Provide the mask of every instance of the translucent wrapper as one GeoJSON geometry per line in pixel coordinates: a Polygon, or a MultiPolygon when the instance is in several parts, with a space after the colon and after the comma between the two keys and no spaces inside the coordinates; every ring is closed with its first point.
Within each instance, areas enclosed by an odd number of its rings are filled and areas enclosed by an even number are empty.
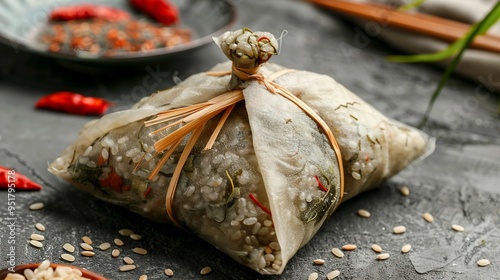
{"type": "Polygon", "coordinates": [[[421,131],[387,118],[330,77],[306,71],[284,71],[283,67],[265,62],[276,52],[277,42],[271,34],[244,29],[224,34],[216,40],[224,52],[232,61],[215,66],[210,72],[196,74],[174,87],[145,98],[128,110],[110,114],[86,125],[74,143],[49,166],[49,171],[104,200],[123,206],[153,220],[178,224],[209,242],[241,263],[263,274],[280,274],[296,251],[309,241],[341,202],[376,186],[415,160],[432,152],[434,142],[421,131]],[[230,104],[230,108],[217,111],[203,122],[197,125],[198,117],[175,123],[175,119],[161,120],[165,113],[182,111],[181,119],[193,113],[186,109],[220,97],[229,91],[242,98],[230,104]],[[175,145],[163,145],[168,138],[191,125],[195,126],[175,145]],[[306,105],[307,111],[281,94],[272,93],[274,87],[283,88],[306,105]],[[316,119],[308,114],[307,110],[316,113],[334,135],[338,147],[328,138],[316,119]],[[234,71],[251,68],[252,72],[244,78],[234,71]],[[207,144],[219,128],[211,145],[207,148],[207,144]],[[275,81],[275,86],[269,85],[266,79],[275,81]],[[191,144],[194,148],[185,152],[191,144]]]}

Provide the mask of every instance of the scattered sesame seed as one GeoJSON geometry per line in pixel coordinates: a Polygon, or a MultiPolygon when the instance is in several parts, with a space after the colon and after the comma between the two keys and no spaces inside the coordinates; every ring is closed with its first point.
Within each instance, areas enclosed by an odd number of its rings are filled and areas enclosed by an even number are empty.
{"type": "Polygon", "coordinates": [[[66,243],[63,245],[63,249],[68,252],[71,253],[73,253],[75,251],[75,247],[72,245],[68,243],[66,243]]]}
{"type": "Polygon", "coordinates": [[[165,275],[169,276],[170,277],[174,275],[174,273],[172,269],[165,269],[164,271],[165,275]]]}
{"type": "Polygon", "coordinates": [[[465,230],[464,227],[461,226],[456,224],[453,224],[452,227],[452,229],[458,232],[463,232],[465,230]]]}
{"type": "Polygon", "coordinates": [[[123,272],[130,271],[136,269],[136,266],[132,264],[133,265],[126,264],[128,265],[124,265],[119,268],[119,270],[123,272]]]}
{"type": "Polygon", "coordinates": [[[124,263],[129,264],[134,264],[134,260],[131,258],[127,256],[123,258],[124,263]]]}
{"type": "Polygon", "coordinates": [[[212,268],[208,266],[206,267],[205,267],[200,270],[200,274],[202,275],[206,275],[212,272],[212,268]]]}
{"type": "Polygon", "coordinates": [[[148,254],[147,253],[147,250],[143,248],[137,247],[133,249],[133,252],[137,254],[144,255],[148,254]]]}
{"type": "Polygon", "coordinates": [[[36,223],[35,226],[36,229],[43,232],[46,229],[44,225],[40,223],[36,223]]]}
{"type": "Polygon", "coordinates": [[[371,247],[372,250],[377,253],[381,253],[382,251],[382,250],[381,246],[377,244],[373,244],[371,247]]]}
{"type": "Polygon", "coordinates": [[[337,248],[333,248],[332,251],[333,255],[334,255],[339,258],[340,258],[344,257],[344,253],[339,249],[337,248]]]}
{"type": "Polygon", "coordinates": [[[82,251],[81,254],[82,256],[91,257],[92,257],[96,254],[92,251],[82,251]]]}
{"type": "Polygon", "coordinates": [[[113,256],[111,257],[117,258],[120,254],[120,250],[116,249],[113,249],[111,255],[113,256]]]}
{"type": "Polygon", "coordinates": [[[30,236],[32,240],[41,241],[43,241],[45,239],[43,235],[37,234],[31,234],[31,236],[30,236]]]}
{"type": "Polygon", "coordinates": [[[315,259],[313,262],[314,264],[318,265],[322,265],[326,262],[325,261],[324,259],[315,259]]]}
{"type": "Polygon", "coordinates": [[[43,245],[40,241],[34,240],[30,240],[30,242],[29,243],[33,246],[38,248],[42,248],[43,246],[43,245]]]}
{"type": "Polygon", "coordinates": [[[139,280],[147,280],[148,278],[148,276],[146,275],[141,275],[139,278],[139,280]]]}
{"type": "Polygon", "coordinates": [[[401,234],[406,232],[406,227],[404,226],[397,226],[393,228],[393,233],[397,234],[401,234]]]}
{"type": "Polygon", "coordinates": [[[347,244],[343,246],[342,249],[342,250],[347,251],[352,251],[356,249],[358,247],[354,244],[347,244]]]}
{"type": "Polygon", "coordinates": [[[409,196],[410,192],[409,188],[407,186],[403,186],[399,189],[400,191],[400,193],[404,196],[409,196]]]}
{"type": "Polygon", "coordinates": [[[477,265],[483,267],[488,266],[490,263],[491,262],[487,259],[481,259],[477,261],[477,265]]]}
{"type": "Polygon", "coordinates": [[[308,278],[308,280],[317,280],[319,276],[317,272],[314,272],[310,274],[308,278]]]}
{"type": "Polygon", "coordinates": [[[389,258],[391,256],[387,253],[382,253],[378,255],[377,255],[376,259],[379,260],[385,260],[389,258]]]}
{"type": "Polygon", "coordinates": [[[110,248],[111,246],[111,244],[107,242],[100,244],[99,247],[100,250],[104,251],[110,248]]]}
{"type": "Polygon", "coordinates": [[[359,209],[357,212],[358,215],[365,218],[369,218],[371,215],[372,214],[368,211],[364,209],[359,209]]]}
{"type": "Polygon", "coordinates": [[[351,171],[351,175],[355,180],[359,180],[361,179],[361,175],[357,172],[353,171],[352,173],[351,171]]]}
{"type": "Polygon", "coordinates": [[[92,245],[92,240],[89,238],[91,237],[85,236],[83,238],[82,236],[82,241],[87,244],[92,245]]]}
{"type": "Polygon", "coordinates": [[[121,229],[117,232],[122,236],[129,236],[135,233],[132,230],[128,229],[121,229]]]}
{"type": "Polygon", "coordinates": [[[114,244],[118,246],[123,246],[124,244],[125,243],[121,240],[117,238],[114,239],[114,244]]]}
{"type": "Polygon", "coordinates": [[[429,213],[427,212],[423,214],[424,221],[425,219],[427,222],[432,223],[434,220],[433,216],[429,213]]]}
{"type": "Polygon", "coordinates": [[[73,255],[65,253],[61,254],[61,259],[62,259],[68,262],[73,262],[75,261],[75,257],[73,255]]]}
{"type": "Polygon", "coordinates": [[[340,275],[340,271],[336,270],[334,270],[332,271],[327,274],[327,278],[328,280],[332,280],[339,276],[340,275]]]}
{"type": "Polygon", "coordinates": [[[402,246],[401,251],[402,253],[406,253],[410,251],[411,249],[411,245],[409,244],[405,244],[407,245],[402,246]]]}
{"type": "Polygon", "coordinates": [[[39,210],[43,208],[44,208],[44,203],[40,202],[36,203],[34,203],[29,206],[29,209],[32,210],[39,210]]]}
{"type": "Polygon", "coordinates": [[[93,251],[93,247],[90,245],[86,243],[81,243],[80,246],[81,248],[87,251],[93,251]]]}
{"type": "Polygon", "coordinates": [[[131,234],[129,237],[134,240],[141,240],[142,238],[142,236],[138,234],[131,234]]]}

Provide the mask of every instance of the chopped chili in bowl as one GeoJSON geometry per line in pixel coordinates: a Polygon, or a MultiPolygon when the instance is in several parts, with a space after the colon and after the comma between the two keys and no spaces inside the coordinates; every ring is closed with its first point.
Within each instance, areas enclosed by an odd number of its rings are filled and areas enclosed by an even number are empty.
{"type": "Polygon", "coordinates": [[[156,49],[170,47],[187,43],[191,41],[192,34],[190,29],[171,25],[180,21],[177,8],[167,1],[161,0],[138,1],[130,0],[130,5],[153,18],[156,22],[151,22],[146,19],[133,19],[127,12],[111,7],[94,4],[83,4],[61,7],[52,11],[48,22],[37,35],[37,40],[47,47],[48,51],[83,56],[111,56],[131,52],[146,52],[156,49]]]}

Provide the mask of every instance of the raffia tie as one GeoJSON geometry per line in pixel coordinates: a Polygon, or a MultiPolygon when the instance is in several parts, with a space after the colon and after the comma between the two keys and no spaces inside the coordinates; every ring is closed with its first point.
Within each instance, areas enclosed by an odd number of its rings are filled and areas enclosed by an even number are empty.
{"type": "MultiPolygon", "coordinates": [[[[180,157],[173,174],[166,195],[166,211],[171,221],[177,226],[182,227],[175,217],[173,209],[173,204],[176,187],[183,167],[189,155],[200,136],[206,124],[209,120],[222,113],[222,116],[207,143],[204,150],[210,149],[214,143],[227,118],[238,101],[244,100],[242,88],[237,90],[229,91],[207,101],[182,108],[169,110],[158,114],[156,118],[145,123],[146,127],[175,120],[171,123],[153,132],[153,134],[158,133],[168,128],[181,124],[184,125],[165,137],[157,141],[154,145],[156,151],[156,155],[165,152],[156,166],[150,174],[149,179],[153,179],[157,174],[186,136],[191,133],[191,136],[187,142],[180,157]]],[[[294,95],[288,89],[273,81],[280,76],[295,71],[292,69],[287,69],[279,71],[268,77],[259,73],[260,67],[252,68],[248,69],[235,67],[233,63],[232,71],[208,72],[207,75],[212,76],[223,76],[233,73],[243,81],[254,80],[265,86],[268,91],[273,94],[279,94],[294,103],[300,108],[319,125],[325,134],[335,152],[339,168],[340,184],[340,192],[338,202],[342,201],[344,193],[344,177],[343,166],[340,148],[332,132],[323,119],[306,104],[294,95]]]]}

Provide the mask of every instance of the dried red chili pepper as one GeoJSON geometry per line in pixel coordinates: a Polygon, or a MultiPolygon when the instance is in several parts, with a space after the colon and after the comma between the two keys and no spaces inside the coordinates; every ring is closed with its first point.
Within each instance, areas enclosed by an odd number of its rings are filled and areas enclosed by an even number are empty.
{"type": "Polygon", "coordinates": [[[73,5],[60,7],[55,9],[50,13],[49,18],[50,21],[65,21],[81,19],[95,18],[99,18],[104,19],[110,21],[117,21],[129,19],[130,17],[129,13],[120,9],[102,5],[90,4],[79,4],[73,5]]]}
{"type": "Polygon", "coordinates": [[[179,19],[179,12],[176,6],[175,6],[167,0],[130,0],[131,5],[138,10],[148,15],[154,19],[158,22],[167,25],[171,25],[177,23],[179,19]]]}
{"type": "Polygon", "coordinates": [[[46,109],[74,114],[83,115],[100,115],[104,114],[111,105],[111,103],[102,98],[92,97],[86,97],[80,94],[72,92],[64,91],[56,92],[43,97],[37,101],[35,107],[39,109],[46,109]]]}
{"type": "Polygon", "coordinates": [[[0,165],[0,189],[12,189],[16,191],[37,191],[43,189],[40,185],[34,182],[24,175],[12,169],[7,168],[0,165]]]}

